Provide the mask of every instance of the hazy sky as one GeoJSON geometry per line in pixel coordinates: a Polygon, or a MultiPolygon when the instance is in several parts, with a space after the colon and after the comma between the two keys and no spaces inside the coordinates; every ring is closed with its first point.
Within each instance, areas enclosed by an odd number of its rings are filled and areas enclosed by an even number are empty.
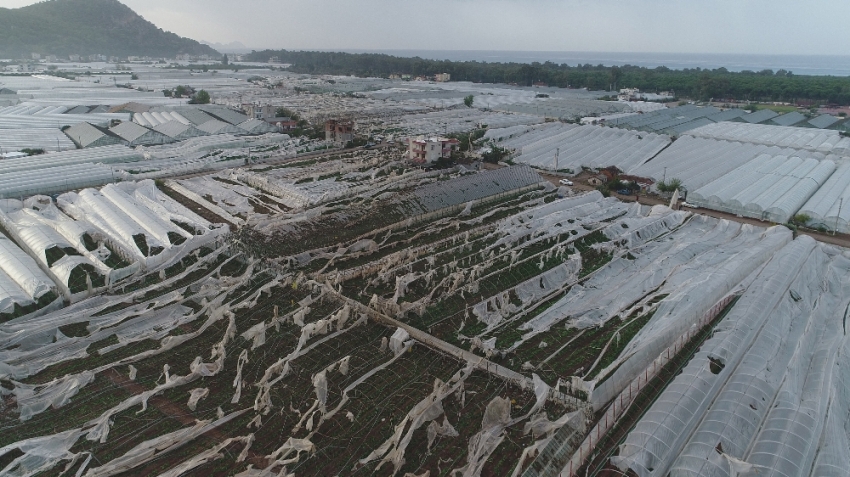
{"type": "MultiPolygon", "coordinates": [[[[845,55],[850,53],[850,38],[847,27],[850,16],[850,0],[414,0],[120,0],[159,27],[194,39],[225,43],[237,40],[251,48],[331,49],[515,50],[791,54],[826,54],[845,55]]],[[[15,7],[36,3],[32,0],[0,0],[0,6],[15,7]]]]}

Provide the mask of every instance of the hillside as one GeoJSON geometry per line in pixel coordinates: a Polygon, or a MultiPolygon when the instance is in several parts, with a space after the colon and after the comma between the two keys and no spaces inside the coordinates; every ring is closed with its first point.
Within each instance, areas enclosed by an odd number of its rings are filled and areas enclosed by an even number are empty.
{"type": "Polygon", "coordinates": [[[140,16],[117,0],[50,0],[17,9],[0,8],[0,57],[9,58],[29,57],[30,53],[51,54],[59,56],[100,54],[120,57],[135,56],[172,57],[182,53],[197,55],[219,55],[217,51],[207,45],[164,31],[140,16]]]}

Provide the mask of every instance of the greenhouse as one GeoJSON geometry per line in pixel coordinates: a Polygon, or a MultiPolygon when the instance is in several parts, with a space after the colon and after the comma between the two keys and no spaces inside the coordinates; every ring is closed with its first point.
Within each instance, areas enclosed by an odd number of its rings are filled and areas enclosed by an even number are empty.
{"type": "Polygon", "coordinates": [[[0,173],[0,198],[20,198],[38,194],[52,194],[80,188],[100,186],[115,181],[121,177],[112,167],[101,164],[87,163],[61,165],[42,170],[30,168],[13,172],[0,173]]]}
{"type": "Polygon", "coordinates": [[[815,228],[821,228],[842,233],[850,233],[850,163],[844,162],[838,166],[836,171],[816,193],[803,205],[799,212],[809,217],[808,226],[815,228]]]}
{"type": "Polygon", "coordinates": [[[722,122],[704,126],[687,132],[686,133],[693,136],[784,147],[820,152],[825,154],[850,155],[850,138],[841,136],[838,131],[799,127],[736,123],[737,122],[722,122]]]}
{"type": "Polygon", "coordinates": [[[850,259],[828,246],[818,244],[808,237],[801,237],[781,249],[756,276],[719,327],[632,430],[612,461],[624,472],[630,469],[640,477],[694,475],[718,476],[753,470],[770,475],[842,475],[850,462],[850,458],[834,444],[847,443],[846,425],[850,405],[845,388],[849,374],[838,362],[848,349],[848,341],[842,330],[843,318],[850,299],[850,259]]]}
{"type": "Polygon", "coordinates": [[[243,135],[248,133],[237,126],[215,119],[213,119],[198,126],[198,129],[208,134],[213,135],[227,134],[238,135],[243,135]]]}
{"type": "Polygon", "coordinates": [[[173,120],[161,123],[153,127],[153,130],[171,138],[176,141],[183,141],[195,137],[208,135],[207,133],[198,129],[190,124],[185,124],[176,120],[173,120]]]}
{"type": "Polygon", "coordinates": [[[131,147],[166,144],[175,141],[170,137],[153,130],[144,127],[132,122],[124,122],[110,128],[110,132],[119,136],[131,147]]]}
{"type": "MultiPolygon", "coordinates": [[[[0,233],[0,271],[14,282],[25,293],[27,298],[33,302],[38,302],[45,296],[54,291],[56,284],[45,274],[32,257],[31,257],[4,235],[0,233]]],[[[4,288],[14,297],[15,289],[7,283],[4,288]]],[[[55,295],[51,295],[54,299],[55,299],[55,295]]],[[[8,297],[4,300],[8,302],[8,297]]]]}
{"type": "Polygon", "coordinates": [[[78,193],[68,192],[58,197],[57,204],[66,213],[78,221],[92,227],[129,262],[139,262],[146,269],[160,265],[172,259],[179,254],[192,250],[206,243],[214,242],[219,234],[226,230],[221,227],[212,227],[210,223],[166,196],[151,189],[153,181],[142,181],[138,183],[109,184],[101,190],[85,189],[78,193]]]}
{"type": "Polygon", "coordinates": [[[77,147],[61,130],[52,128],[33,128],[29,129],[12,129],[3,131],[0,135],[0,150],[5,151],[19,151],[26,148],[33,149],[41,149],[47,151],[60,151],[74,149],[77,147]]]}
{"type": "Polygon", "coordinates": [[[539,168],[553,170],[569,170],[577,174],[582,167],[601,168],[612,166],[627,171],[649,160],[671,143],[668,136],[595,126],[548,126],[537,129],[526,138],[521,135],[505,141],[504,146],[520,152],[514,160],[539,168]]]}
{"type": "Polygon", "coordinates": [[[105,128],[99,127],[86,122],[82,122],[69,127],[63,130],[64,134],[73,141],[79,148],[99,147],[111,145],[124,144],[125,142],[121,137],[105,128]]]}
{"type": "Polygon", "coordinates": [[[240,128],[248,132],[249,134],[256,135],[268,133],[274,133],[278,132],[278,128],[273,125],[261,120],[252,118],[237,125],[240,128]]]}
{"type": "Polygon", "coordinates": [[[688,194],[688,200],[696,205],[748,217],[779,223],[787,222],[815,193],[829,178],[835,170],[836,166],[832,160],[801,159],[800,157],[762,155],[688,194]]]}

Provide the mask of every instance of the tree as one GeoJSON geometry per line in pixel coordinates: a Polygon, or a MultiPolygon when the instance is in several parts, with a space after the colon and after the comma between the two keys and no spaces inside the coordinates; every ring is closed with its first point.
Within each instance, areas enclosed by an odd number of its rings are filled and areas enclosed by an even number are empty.
{"type": "Polygon", "coordinates": [[[210,97],[209,93],[202,89],[196,93],[190,102],[192,104],[210,104],[210,97]]]}
{"type": "Polygon", "coordinates": [[[224,54],[221,63],[223,65],[227,65],[229,64],[229,60],[227,54],[224,54]]]}
{"type": "Polygon", "coordinates": [[[467,107],[471,108],[473,105],[474,100],[474,96],[473,95],[469,95],[464,98],[464,103],[467,107]]]}
{"type": "Polygon", "coordinates": [[[678,178],[672,178],[668,181],[659,181],[656,185],[657,189],[661,192],[673,192],[681,187],[682,183],[678,178]]]}
{"type": "Polygon", "coordinates": [[[617,66],[613,66],[610,70],[609,77],[609,81],[612,86],[615,92],[619,83],[623,75],[623,71],[617,66]]]}
{"type": "Polygon", "coordinates": [[[808,215],[803,213],[799,213],[799,214],[794,215],[791,220],[792,223],[799,226],[804,226],[809,222],[811,221],[811,217],[808,215]]]}
{"type": "Polygon", "coordinates": [[[178,98],[189,94],[189,89],[186,87],[182,85],[178,85],[174,90],[173,96],[178,97],[178,98]]]}
{"type": "Polygon", "coordinates": [[[489,151],[483,153],[482,158],[484,162],[493,163],[497,163],[509,154],[508,150],[492,144],[489,151]]]}
{"type": "Polygon", "coordinates": [[[287,108],[283,107],[277,108],[275,113],[276,117],[288,117],[293,120],[297,122],[301,120],[301,119],[298,113],[287,108]]]}

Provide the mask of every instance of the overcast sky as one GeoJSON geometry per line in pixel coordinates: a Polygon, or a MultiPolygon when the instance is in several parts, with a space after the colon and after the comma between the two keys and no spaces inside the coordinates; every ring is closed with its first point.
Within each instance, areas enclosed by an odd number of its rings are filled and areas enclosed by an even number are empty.
{"type": "MultiPolygon", "coordinates": [[[[159,27],[194,39],[224,43],[238,41],[251,48],[490,50],[724,53],[845,55],[850,53],[850,0],[420,0],[119,0],[159,27]]],[[[36,3],[32,0],[0,0],[0,6],[15,7],[36,3]]]]}

